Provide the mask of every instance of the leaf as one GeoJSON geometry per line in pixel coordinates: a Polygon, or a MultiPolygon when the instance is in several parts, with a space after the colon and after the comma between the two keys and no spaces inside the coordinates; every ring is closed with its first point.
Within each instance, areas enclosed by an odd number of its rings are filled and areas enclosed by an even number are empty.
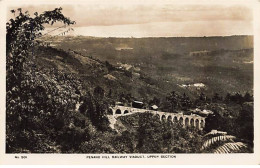
{"type": "Polygon", "coordinates": [[[202,146],[201,150],[203,150],[207,148],[209,148],[213,145],[217,143],[229,141],[233,141],[236,137],[235,136],[227,135],[219,135],[221,136],[213,137],[205,141],[202,146]]]}
{"type": "Polygon", "coordinates": [[[226,153],[233,153],[241,151],[241,149],[246,148],[247,146],[247,145],[241,142],[232,142],[230,143],[226,143],[223,145],[217,148],[214,152],[215,153],[221,154],[226,153]]]}
{"type": "Polygon", "coordinates": [[[204,135],[205,137],[211,135],[217,135],[215,134],[225,135],[228,133],[226,132],[215,130],[210,130],[212,131],[204,135]]]}

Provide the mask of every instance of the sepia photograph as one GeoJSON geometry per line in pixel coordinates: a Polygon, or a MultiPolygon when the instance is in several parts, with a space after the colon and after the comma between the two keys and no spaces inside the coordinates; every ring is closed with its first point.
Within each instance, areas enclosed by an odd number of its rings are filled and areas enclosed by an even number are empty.
{"type": "Polygon", "coordinates": [[[115,159],[117,154],[128,159],[142,157],[146,158],[152,154],[169,154],[173,158],[181,154],[255,154],[254,113],[254,59],[255,55],[254,10],[253,3],[195,3],[177,3],[167,1],[160,3],[142,3],[126,1],[96,2],[90,1],[63,3],[59,0],[54,3],[13,3],[6,5],[4,25],[5,29],[5,88],[2,93],[5,98],[4,125],[5,123],[4,154],[23,154],[16,157],[26,157],[32,154],[96,154],[89,156],[94,158],[104,154],[115,159]],[[131,156],[122,154],[136,154],[131,156]]]}

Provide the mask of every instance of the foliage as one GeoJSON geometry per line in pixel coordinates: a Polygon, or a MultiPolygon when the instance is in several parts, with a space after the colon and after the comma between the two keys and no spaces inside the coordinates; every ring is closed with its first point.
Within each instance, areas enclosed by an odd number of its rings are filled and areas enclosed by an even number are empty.
{"type": "Polygon", "coordinates": [[[253,107],[253,102],[246,102],[241,105],[230,102],[229,104],[213,104],[213,103],[207,106],[208,109],[213,111],[214,113],[209,115],[206,119],[205,131],[207,132],[213,129],[216,130],[221,130],[226,131],[239,138],[242,139],[252,147],[253,146],[254,132],[253,116],[254,112],[253,107]]]}
{"type": "Polygon", "coordinates": [[[83,98],[83,102],[79,109],[81,113],[85,114],[84,115],[89,117],[92,122],[92,124],[98,128],[99,130],[104,131],[108,130],[109,126],[108,128],[109,123],[108,119],[106,115],[107,115],[109,109],[109,105],[107,100],[104,96],[104,91],[101,87],[97,86],[94,90],[94,96],[93,96],[89,93],[83,98]]]}
{"type": "Polygon", "coordinates": [[[89,118],[82,114],[78,112],[72,112],[71,116],[68,123],[64,124],[63,128],[59,129],[57,134],[58,134],[57,142],[60,144],[61,148],[61,152],[66,153],[70,153],[77,152],[82,149],[80,149],[80,145],[87,140],[88,141],[92,139],[95,135],[96,134],[96,130],[94,126],[92,124],[89,118]]]}
{"type": "Polygon", "coordinates": [[[205,135],[204,136],[204,142],[201,148],[201,152],[206,153],[217,153],[221,154],[226,153],[233,153],[250,152],[250,150],[246,144],[242,142],[237,142],[235,136],[228,135],[226,134],[228,133],[215,130],[212,130],[212,131],[205,135]]]}
{"type": "Polygon", "coordinates": [[[183,96],[182,96],[180,101],[182,110],[187,110],[191,108],[192,106],[192,102],[189,97],[190,96],[188,96],[184,93],[183,92],[183,96]]]}
{"type": "Polygon", "coordinates": [[[79,145],[79,150],[76,152],[83,153],[93,153],[97,154],[102,153],[115,153],[117,152],[111,144],[110,142],[109,144],[109,137],[111,133],[108,132],[104,133],[98,132],[89,140],[87,140],[81,143],[80,147],[79,145]]]}
{"type": "Polygon", "coordinates": [[[136,147],[136,137],[134,133],[132,132],[130,132],[127,130],[123,132],[122,133],[120,136],[115,136],[112,140],[111,142],[110,140],[110,144],[112,144],[114,148],[117,152],[115,153],[135,153],[137,152],[136,147]]]}
{"type": "MultiPolygon", "coordinates": [[[[47,73],[52,77],[50,78],[39,71],[32,61],[29,61],[29,56],[34,59],[34,55],[30,53],[34,48],[35,43],[34,39],[41,36],[41,32],[44,28],[43,24],[52,24],[58,21],[62,21],[65,25],[74,24],[74,22],[65,17],[61,12],[62,8],[57,8],[52,11],[47,11],[42,14],[35,13],[32,18],[27,11],[23,13],[21,8],[19,7],[17,16],[6,23],[6,53],[7,57],[6,68],[7,73],[6,80],[7,83],[6,116],[6,148],[7,152],[22,152],[26,149],[32,152],[43,151],[52,151],[48,149],[50,144],[57,145],[56,140],[55,131],[64,125],[63,124],[67,122],[68,116],[70,115],[69,110],[73,109],[77,98],[74,91],[70,86],[75,85],[65,78],[71,78],[62,74],[53,73],[50,69],[47,73]],[[63,80],[64,83],[58,83],[59,79],[63,80]]],[[[15,10],[10,11],[15,14],[15,10]]]]}
{"type": "Polygon", "coordinates": [[[179,108],[180,100],[180,96],[174,91],[172,91],[166,98],[167,102],[168,101],[170,105],[170,111],[173,112],[175,111],[178,106],[179,108]]]}
{"type": "Polygon", "coordinates": [[[149,101],[149,106],[155,105],[159,106],[159,105],[161,102],[160,98],[156,97],[153,97],[153,99],[149,101]]]}
{"type": "Polygon", "coordinates": [[[14,96],[14,92],[7,91],[7,97],[13,97],[7,104],[7,124],[7,152],[12,151],[20,146],[29,149],[33,152],[40,149],[33,149],[39,142],[37,142],[39,135],[48,141],[48,139],[52,140],[53,145],[58,142],[60,137],[56,133],[63,129],[63,127],[69,124],[71,119],[73,116],[73,111],[80,95],[76,94],[76,88],[80,87],[81,83],[79,80],[70,75],[66,75],[54,70],[46,70],[43,74],[39,69],[35,68],[37,72],[32,76],[32,65],[26,63],[26,73],[24,73],[23,80],[20,87],[21,91],[17,93],[16,99],[14,96]],[[36,139],[33,143],[32,139],[36,139]]]}
{"type": "Polygon", "coordinates": [[[236,132],[236,136],[242,139],[248,143],[251,147],[253,147],[254,135],[254,116],[253,103],[245,103],[242,105],[242,109],[239,112],[239,114],[237,118],[235,120],[236,125],[237,123],[237,127],[235,128],[236,132]]]}
{"type": "MultiPolygon", "coordinates": [[[[67,25],[76,23],[61,14],[62,8],[57,8],[52,11],[47,11],[42,14],[34,13],[33,17],[19,9],[13,12],[16,16],[6,24],[7,52],[7,62],[6,67],[7,71],[6,110],[6,149],[8,153],[32,152],[37,153],[95,153],[192,153],[201,152],[200,146],[203,141],[203,151],[210,152],[247,152],[247,148],[243,151],[239,150],[245,147],[244,142],[250,149],[253,145],[253,97],[248,92],[244,96],[240,93],[228,94],[223,100],[222,95],[215,93],[212,98],[200,90],[200,94],[198,98],[187,92],[181,92],[178,88],[167,95],[159,89],[157,80],[144,73],[124,70],[119,70],[112,64],[88,57],[76,52],[73,54],[80,54],[80,58],[87,60],[84,63],[78,60],[75,55],[51,47],[39,47],[35,39],[42,37],[41,31],[44,30],[44,24],[53,24],[60,21],[67,25]],[[218,129],[230,132],[242,141],[237,143],[235,136],[221,135],[206,135],[202,141],[203,132],[190,128],[183,128],[181,124],[162,121],[148,113],[141,114],[136,118],[125,117],[122,121],[126,129],[120,133],[109,129],[109,121],[107,117],[108,108],[116,98],[124,103],[129,104],[136,99],[136,95],[141,96],[145,103],[160,105],[167,111],[174,112],[181,110],[188,111],[191,107],[211,109],[215,114],[207,118],[206,129],[218,129]],[[58,54],[62,62],[69,66],[75,63],[73,68],[78,74],[63,70],[53,59],[58,54]],[[110,72],[116,81],[105,80],[101,77],[110,72]],[[48,64],[54,64],[54,66],[43,64],[36,62],[41,59],[49,60],[48,64]],[[131,86],[131,80],[139,88],[135,89],[131,86]],[[150,102],[148,97],[154,97],[150,102]],[[109,88],[109,94],[105,94],[109,88]],[[138,94],[134,92],[138,89],[138,94]],[[44,58],[35,58],[40,56],[44,58]]],[[[170,69],[165,66],[161,69],[170,69]]],[[[165,54],[170,58],[171,54],[165,54]]],[[[177,58],[183,58],[179,54],[177,58]]]]}
{"type": "Polygon", "coordinates": [[[138,138],[137,150],[141,153],[195,153],[199,151],[201,137],[200,133],[196,130],[192,128],[183,128],[183,126],[177,123],[168,122],[164,122],[160,121],[157,117],[149,113],[145,113],[141,115],[139,122],[138,134],[138,138]]]}
{"type": "MultiPolygon", "coordinates": [[[[45,29],[44,24],[53,24],[58,21],[62,22],[68,25],[76,23],[65,16],[61,13],[62,8],[57,8],[52,11],[46,11],[42,14],[39,15],[36,11],[34,14],[34,17],[31,17],[27,11],[23,13],[21,8],[18,8],[17,11],[18,13],[16,17],[11,19],[6,25],[6,44],[7,66],[7,90],[11,90],[14,86],[19,87],[22,78],[21,74],[23,71],[23,65],[27,58],[30,51],[35,44],[35,39],[43,34],[40,32],[45,29]]],[[[11,10],[12,13],[16,14],[16,10],[11,10]]]]}
{"type": "Polygon", "coordinates": [[[214,137],[205,141],[202,147],[202,150],[206,148],[207,148],[213,144],[221,141],[225,141],[229,140],[231,141],[236,137],[229,135],[221,135],[214,137]]]}
{"type": "Polygon", "coordinates": [[[241,153],[241,151],[242,149],[247,147],[244,143],[240,142],[234,142],[230,143],[227,143],[222,146],[218,147],[215,151],[214,153],[222,154],[225,153],[241,153]]]}

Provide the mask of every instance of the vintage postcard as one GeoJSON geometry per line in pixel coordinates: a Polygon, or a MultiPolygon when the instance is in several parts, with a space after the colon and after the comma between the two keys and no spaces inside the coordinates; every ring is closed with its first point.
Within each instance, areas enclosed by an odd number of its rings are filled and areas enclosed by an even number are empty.
{"type": "Polygon", "coordinates": [[[259,83],[259,66],[260,2],[255,0],[233,1],[197,1],[193,0],[179,1],[175,0],[155,1],[142,0],[136,1],[127,0],[95,1],[91,0],[79,1],[25,1],[0,1],[1,21],[1,100],[1,114],[0,119],[1,127],[0,164],[260,164],[259,127],[259,95],[260,91],[257,87],[259,83]]]}

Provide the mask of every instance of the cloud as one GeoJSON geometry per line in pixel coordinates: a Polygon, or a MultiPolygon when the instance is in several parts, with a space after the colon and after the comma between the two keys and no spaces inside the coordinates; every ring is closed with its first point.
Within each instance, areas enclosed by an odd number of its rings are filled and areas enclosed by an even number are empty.
{"type": "Polygon", "coordinates": [[[195,37],[206,36],[216,36],[239,35],[251,35],[253,31],[251,22],[243,21],[217,21],[213,22],[205,21],[188,21],[186,22],[160,22],[152,23],[136,24],[122,25],[100,26],[76,27],[74,31],[69,35],[82,35],[86,36],[109,37],[177,37],[175,36],[181,37],[185,36],[187,37],[191,36],[195,37]]]}
{"type": "MultiPolygon", "coordinates": [[[[76,22],[75,27],[83,27],[74,33],[81,35],[106,36],[113,36],[117,37],[122,36],[146,37],[151,36],[200,36],[246,34],[253,34],[253,27],[252,23],[253,17],[253,11],[249,6],[241,5],[185,5],[159,4],[155,5],[143,4],[136,5],[136,4],[129,5],[115,4],[96,4],[80,5],[74,4],[76,5],[62,5],[64,15],[69,17],[76,22]]],[[[32,14],[37,11],[39,13],[47,10],[51,10],[61,6],[47,5],[29,5],[22,7],[24,11],[27,10],[32,14]]]]}
{"type": "MultiPolygon", "coordinates": [[[[96,5],[91,4],[87,5],[66,5],[62,6],[64,14],[77,22],[77,26],[106,26],[115,25],[136,24],[140,24],[158,22],[174,22],[197,21],[207,21],[230,20],[246,20],[248,21],[253,19],[252,11],[249,7],[238,5],[229,6],[217,5],[155,5],[133,5],[129,6],[111,5],[96,5]]],[[[24,9],[29,11],[32,13],[36,11],[41,12],[47,10],[51,10],[58,6],[48,5],[34,6],[25,6],[24,9]]]]}
{"type": "Polygon", "coordinates": [[[241,6],[231,6],[227,7],[223,6],[203,6],[199,5],[181,6],[169,6],[171,5],[159,6],[140,5],[138,6],[132,6],[128,8],[124,7],[117,6],[113,6],[105,7],[107,6],[91,7],[86,8],[80,7],[74,8],[74,12],[79,14],[75,16],[78,26],[108,26],[113,25],[136,24],[140,24],[158,22],[174,22],[197,21],[206,21],[229,20],[252,20],[252,12],[249,8],[241,6]]]}

